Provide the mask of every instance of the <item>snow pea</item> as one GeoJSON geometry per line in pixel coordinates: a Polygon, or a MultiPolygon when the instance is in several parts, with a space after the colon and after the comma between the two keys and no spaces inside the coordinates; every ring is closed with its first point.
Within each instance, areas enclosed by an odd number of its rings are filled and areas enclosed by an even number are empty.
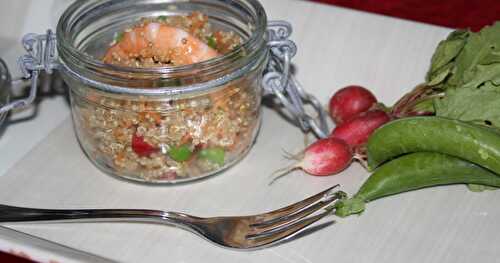
{"type": "Polygon", "coordinates": [[[339,201],[335,205],[336,215],[343,217],[364,211],[366,203],[379,198],[421,188],[440,185],[457,184],[473,184],[500,187],[500,176],[486,169],[465,160],[459,158],[444,154],[432,152],[418,152],[402,156],[388,162],[377,168],[373,174],[366,180],[355,195],[351,198],[339,201]]]}
{"type": "Polygon", "coordinates": [[[443,153],[461,158],[489,169],[500,175],[500,135],[492,129],[485,127],[456,120],[439,117],[412,117],[393,121],[377,129],[370,137],[367,144],[368,167],[372,170],[387,161],[394,158],[407,153],[424,151],[443,153]]]}

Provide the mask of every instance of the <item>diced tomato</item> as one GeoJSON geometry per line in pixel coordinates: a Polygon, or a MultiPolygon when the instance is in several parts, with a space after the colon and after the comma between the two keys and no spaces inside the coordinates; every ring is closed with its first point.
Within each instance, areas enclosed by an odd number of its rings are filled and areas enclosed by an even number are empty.
{"type": "Polygon", "coordinates": [[[155,147],[146,142],[142,136],[137,136],[135,133],[132,138],[132,148],[135,153],[141,157],[146,157],[152,154],[153,153],[158,151],[158,148],[155,147]]]}

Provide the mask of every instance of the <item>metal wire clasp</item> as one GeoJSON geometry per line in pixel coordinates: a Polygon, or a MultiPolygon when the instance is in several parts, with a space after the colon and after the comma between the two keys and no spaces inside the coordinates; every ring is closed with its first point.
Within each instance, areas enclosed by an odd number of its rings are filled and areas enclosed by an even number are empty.
{"type": "Polygon", "coordinates": [[[267,28],[268,38],[268,44],[271,54],[270,59],[263,77],[263,83],[264,95],[275,95],[283,105],[288,112],[293,116],[303,131],[306,132],[312,130],[317,137],[323,138],[327,137],[329,132],[326,120],[326,113],[321,104],[314,96],[306,92],[290,72],[290,68],[291,58],[297,53],[297,47],[294,42],[288,39],[292,32],[292,28],[291,24],[285,21],[270,21],[267,28]],[[306,113],[304,105],[310,104],[318,116],[312,116],[306,113]]]}
{"type": "Polygon", "coordinates": [[[23,37],[22,42],[23,46],[28,53],[19,58],[18,62],[20,69],[23,74],[23,78],[27,79],[31,79],[31,84],[29,94],[27,98],[14,101],[0,108],[0,114],[4,113],[17,108],[25,107],[33,103],[35,99],[37,91],[39,73],[43,70],[50,74],[58,65],[55,44],[56,38],[52,31],[48,30],[46,34],[41,35],[35,34],[28,34],[23,37]]]}

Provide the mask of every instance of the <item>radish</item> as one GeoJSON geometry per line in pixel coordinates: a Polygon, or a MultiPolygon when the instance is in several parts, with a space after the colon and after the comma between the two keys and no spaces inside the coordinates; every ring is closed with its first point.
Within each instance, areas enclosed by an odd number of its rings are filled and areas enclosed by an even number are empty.
{"type": "Polygon", "coordinates": [[[375,105],[376,105],[377,101],[376,97],[367,89],[363,87],[355,85],[351,85],[343,88],[337,91],[331,98],[329,104],[329,108],[330,114],[332,118],[336,124],[340,124],[349,119],[356,116],[361,113],[367,111],[375,105]]]}
{"type": "Polygon", "coordinates": [[[330,137],[340,139],[346,142],[350,146],[354,148],[366,143],[369,137],[377,128],[390,121],[390,116],[385,112],[381,110],[372,110],[367,112],[362,113],[355,117],[337,126],[331,133],[330,137]]]}
{"type": "Polygon", "coordinates": [[[301,169],[309,174],[317,176],[323,176],[332,175],[340,172],[346,168],[351,162],[353,158],[353,154],[349,146],[342,140],[335,138],[325,138],[317,141],[310,145],[302,152],[298,158],[294,157],[297,161],[297,162],[290,166],[280,169],[273,174],[282,173],[273,179],[271,183],[272,183],[281,177],[296,169],[301,169]]]}

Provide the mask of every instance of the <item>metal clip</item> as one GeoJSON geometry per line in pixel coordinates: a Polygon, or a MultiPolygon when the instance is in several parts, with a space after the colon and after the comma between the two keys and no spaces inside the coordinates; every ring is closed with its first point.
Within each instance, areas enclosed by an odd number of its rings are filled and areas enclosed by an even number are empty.
{"type": "Polygon", "coordinates": [[[30,91],[28,97],[24,99],[16,100],[0,108],[0,114],[18,108],[26,107],[34,102],[37,92],[38,78],[41,71],[44,70],[48,73],[51,74],[58,65],[55,44],[56,38],[52,31],[49,29],[45,35],[29,34],[25,35],[22,40],[22,43],[27,53],[18,59],[18,63],[21,71],[25,79],[31,79],[30,91]]]}
{"type": "Polygon", "coordinates": [[[290,65],[292,57],[297,53],[297,47],[294,42],[288,39],[292,32],[292,27],[287,21],[271,21],[268,25],[268,45],[270,49],[271,56],[263,77],[263,81],[264,95],[272,95],[276,96],[286,109],[296,120],[303,131],[307,132],[311,130],[320,138],[326,138],[329,132],[326,120],[327,115],[319,101],[312,95],[306,92],[290,72],[290,65]],[[310,104],[317,114],[317,116],[312,116],[305,112],[305,104],[310,104]]]}

